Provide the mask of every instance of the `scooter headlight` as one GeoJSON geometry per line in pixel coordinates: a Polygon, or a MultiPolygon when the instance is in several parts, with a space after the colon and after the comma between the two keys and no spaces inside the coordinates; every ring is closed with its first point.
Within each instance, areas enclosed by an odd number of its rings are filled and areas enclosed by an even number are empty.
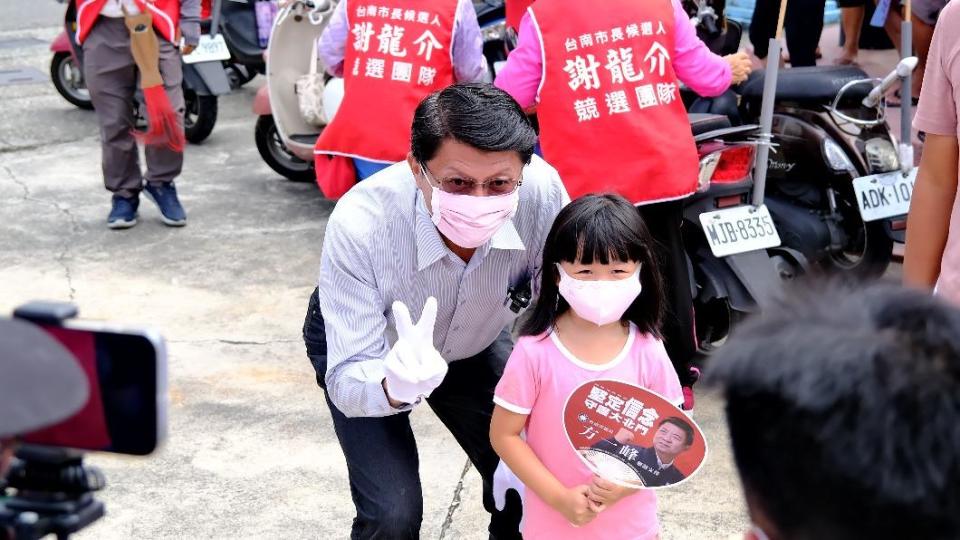
{"type": "Polygon", "coordinates": [[[897,151],[894,146],[889,140],[882,138],[875,138],[867,141],[865,147],[865,154],[872,174],[881,173],[894,171],[900,169],[900,161],[897,151]]]}
{"type": "Polygon", "coordinates": [[[855,173],[856,170],[852,162],[840,146],[836,142],[831,139],[824,139],[823,144],[823,151],[827,162],[833,171],[855,173]]]}

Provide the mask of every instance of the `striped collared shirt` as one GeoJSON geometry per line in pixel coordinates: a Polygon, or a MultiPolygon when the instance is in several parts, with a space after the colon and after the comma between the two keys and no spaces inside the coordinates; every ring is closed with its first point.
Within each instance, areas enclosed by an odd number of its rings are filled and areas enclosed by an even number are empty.
{"type": "Polygon", "coordinates": [[[319,284],[319,304],[325,324],[328,351],[326,381],[330,400],[348,417],[384,416],[400,412],[389,405],[381,385],[385,375],[383,360],[396,338],[392,309],[394,301],[404,301],[416,322],[428,297],[435,296],[439,302],[433,345],[448,362],[468,358],[482,352],[518,315],[507,305],[508,289],[539,279],[544,241],[557,213],[569,199],[556,171],[535,155],[531,164],[525,168],[517,213],[466,263],[447,248],[430,217],[422,195],[406,162],[398,163],[354,187],[338,203],[330,217],[325,234],[321,258],[319,284]]]}

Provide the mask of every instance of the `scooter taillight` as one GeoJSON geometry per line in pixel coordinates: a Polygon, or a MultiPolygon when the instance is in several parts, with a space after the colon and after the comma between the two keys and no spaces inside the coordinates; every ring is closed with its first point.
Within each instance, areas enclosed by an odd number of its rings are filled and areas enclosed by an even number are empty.
{"type": "Polygon", "coordinates": [[[723,151],[711,178],[711,182],[722,183],[730,183],[740,181],[748,177],[754,161],[754,146],[740,146],[723,151]]]}

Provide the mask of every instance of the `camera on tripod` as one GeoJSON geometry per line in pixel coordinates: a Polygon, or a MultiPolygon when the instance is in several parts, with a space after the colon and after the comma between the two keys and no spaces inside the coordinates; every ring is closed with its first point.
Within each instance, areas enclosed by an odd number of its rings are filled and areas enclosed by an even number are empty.
{"type": "Polygon", "coordinates": [[[11,534],[16,540],[41,538],[51,534],[64,539],[105,515],[104,505],[92,494],[106,486],[104,475],[96,468],[83,465],[84,453],[92,451],[144,456],[152,453],[166,437],[167,385],[165,344],[160,335],[150,330],[75,320],[77,308],[69,303],[32,302],[14,310],[13,318],[0,320],[0,444],[11,439],[18,443],[15,457],[6,475],[0,474],[0,540],[11,534]]]}

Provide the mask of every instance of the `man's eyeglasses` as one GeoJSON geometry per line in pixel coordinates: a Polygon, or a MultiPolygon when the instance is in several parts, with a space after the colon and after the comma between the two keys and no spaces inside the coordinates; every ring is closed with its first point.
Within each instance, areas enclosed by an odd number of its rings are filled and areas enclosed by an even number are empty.
{"type": "Polygon", "coordinates": [[[507,195],[513,193],[522,183],[522,178],[514,180],[512,179],[496,179],[483,182],[478,182],[472,179],[456,178],[437,179],[430,173],[425,164],[420,163],[421,170],[424,175],[430,182],[438,184],[441,190],[452,194],[463,195],[473,195],[479,188],[485,193],[493,195],[507,195]]]}

